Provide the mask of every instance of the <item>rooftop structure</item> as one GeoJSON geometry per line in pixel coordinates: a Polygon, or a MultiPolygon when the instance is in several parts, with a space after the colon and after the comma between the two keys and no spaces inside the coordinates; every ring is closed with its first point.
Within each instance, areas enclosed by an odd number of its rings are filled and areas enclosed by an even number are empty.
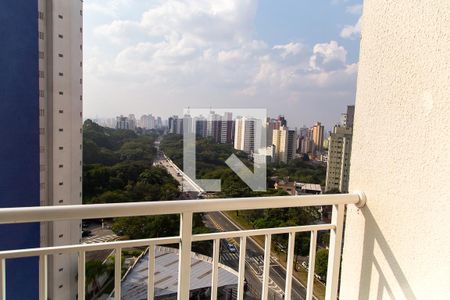
{"type": "MultiPolygon", "coordinates": [[[[176,296],[178,284],[178,268],[179,254],[178,249],[165,247],[155,247],[155,256],[154,295],[155,299],[165,298],[171,296],[176,296]]],[[[121,285],[122,293],[122,297],[126,299],[145,299],[147,295],[149,253],[146,251],[129,270],[123,279],[121,285]]],[[[201,295],[210,294],[212,270],[212,258],[195,253],[191,253],[191,273],[190,283],[191,295],[201,295]]],[[[230,294],[237,289],[238,277],[238,273],[225,265],[219,264],[218,275],[218,285],[219,293],[230,294]]],[[[115,299],[112,294],[111,299],[115,299]]]]}

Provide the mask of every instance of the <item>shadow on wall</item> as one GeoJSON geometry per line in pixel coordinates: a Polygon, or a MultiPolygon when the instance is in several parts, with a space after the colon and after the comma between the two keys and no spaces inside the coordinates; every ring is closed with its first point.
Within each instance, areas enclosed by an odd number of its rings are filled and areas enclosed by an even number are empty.
{"type": "Polygon", "coordinates": [[[397,279],[395,284],[399,286],[405,298],[409,300],[417,300],[401,268],[388,244],[369,209],[367,208],[360,210],[365,218],[365,228],[371,228],[370,234],[366,229],[365,233],[362,260],[362,265],[360,277],[359,295],[358,299],[367,299],[371,296],[370,289],[373,271],[374,266],[379,276],[376,299],[382,299],[385,289],[391,299],[397,299],[392,290],[392,283],[387,279],[385,274],[388,271],[397,279]],[[375,251],[381,252],[384,257],[385,262],[389,265],[390,270],[383,269],[375,256],[375,251]]]}

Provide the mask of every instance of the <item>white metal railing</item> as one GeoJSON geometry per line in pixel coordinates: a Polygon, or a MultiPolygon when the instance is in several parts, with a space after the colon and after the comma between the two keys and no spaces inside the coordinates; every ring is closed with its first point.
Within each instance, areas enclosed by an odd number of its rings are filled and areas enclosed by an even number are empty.
{"type": "Polygon", "coordinates": [[[306,299],[313,299],[314,268],[317,236],[318,231],[330,230],[330,239],[326,289],[326,299],[336,299],[337,295],[345,205],[352,204],[362,207],[365,203],[364,193],[353,193],[351,194],[288,196],[223,199],[145,202],[106,204],[17,208],[0,208],[0,224],[39,222],[64,220],[89,219],[135,216],[146,216],[180,214],[180,236],[109,242],[93,244],[85,244],[0,251],[0,300],[6,300],[6,291],[5,278],[7,270],[4,265],[7,259],[26,257],[39,257],[39,299],[47,299],[47,255],[74,253],[78,253],[78,299],[85,299],[85,254],[90,251],[110,249],[115,250],[115,299],[121,299],[121,253],[123,248],[127,248],[144,246],[149,247],[148,299],[154,299],[154,271],[155,261],[154,250],[155,246],[179,243],[178,299],[189,299],[190,285],[191,242],[213,240],[211,299],[217,298],[219,246],[220,240],[228,238],[239,238],[240,244],[238,290],[238,299],[244,299],[244,284],[246,241],[250,236],[265,235],[264,266],[262,288],[262,298],[267,299],[269,287],[269,279],[271,236],[277,234],[289,234],[285,290],[285,299],[291,299],[292,286],[295,234],[299,232],[311,232],[310,252],[306,299]],[[294,207],[321,206],[332,205],[333,209],[331,223],[327,224],[222,232],[192,235],[192,221],[194,213],[254,209],[266,209],[294,207]]]}

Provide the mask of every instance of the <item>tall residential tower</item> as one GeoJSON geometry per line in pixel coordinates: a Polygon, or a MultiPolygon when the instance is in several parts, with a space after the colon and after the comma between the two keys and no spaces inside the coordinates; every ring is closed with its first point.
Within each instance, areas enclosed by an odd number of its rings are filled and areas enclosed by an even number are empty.
{"type": "MultiPolygon", "coordinates": [[[[82,15],[82,1],[48,0],[29,1],[23,0],[7,0],[0,14],[2,22],[1,72],[0,89],[0,109],[3,115],[0,133],[8,143],[1,147],[0,154],[3,158],[0,170],[0,206],[5,207],[82,204],[82,15]]],[[[0,226],[1,249],[10,249],[45,246],[54,246],[80,243],[81,221],[65,221],[59,222],[24,225],[0,226]]],[[[48,299],[76,299],[77,283],[77,257],[73,255],[53,255],[48,257],[48,299]]],[[[38,299],[38,262],[34,259],[28,259],[33,262],[24,268],[20,260],[8,262],[7,285],[7,299],[38,299]]]]}

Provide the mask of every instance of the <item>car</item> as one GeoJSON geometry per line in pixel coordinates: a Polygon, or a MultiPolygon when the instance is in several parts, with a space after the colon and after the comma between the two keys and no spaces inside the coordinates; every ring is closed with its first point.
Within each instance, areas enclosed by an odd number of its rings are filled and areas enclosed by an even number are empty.
{"type": "Polygon", "coordinates": [[[234,244],[230,243],[229,244],[228,242],[227,247],[230,253],[236,253],[237,251],[237,250],[234,244]]]}
{"type": "Polygon", "coordinates": [[[306,269],[308,269],[308,264],[305,260],[303,263],[302,261],[302,266],[306,269]]]}

